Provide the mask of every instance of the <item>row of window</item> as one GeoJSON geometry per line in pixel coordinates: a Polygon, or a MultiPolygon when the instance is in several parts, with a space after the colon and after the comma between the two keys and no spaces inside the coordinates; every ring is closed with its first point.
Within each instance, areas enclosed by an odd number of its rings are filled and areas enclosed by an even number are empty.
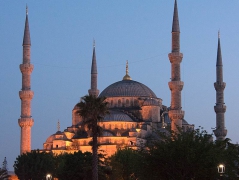
{"type": "Polygon", "coordinates": [[[115,104],[113,100],[110,101],[110,106],[113,107],[119,107],[126,106],[124,107],[134,106],[138,105],[138,100],[135,99],[134,101],[130,101],[129,99],[126,99],[124,103],[121,99],[118,99],[118,100],[115,104]]]}
{"type": "Polygon", "coordinates": [[[105,129],[117,129],[115,128],[121,129],[125,129],[136,128],[136,124],[130,123],[132,124],[126,123],[119,123],[121,124],[115,123],[111,123],[113,124],[103,124],[102,128],[103,127],[105,129]]]}

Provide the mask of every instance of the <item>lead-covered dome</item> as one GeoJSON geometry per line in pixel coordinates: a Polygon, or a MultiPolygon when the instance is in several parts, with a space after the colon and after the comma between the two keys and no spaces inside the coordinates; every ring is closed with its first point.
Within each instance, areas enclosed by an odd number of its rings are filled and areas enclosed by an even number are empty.
{"type": "Polygon", "coordinates": [[[122,112],[110,111],[110,113],[105,116],[103,121],[105,122],[109,121],[107,122],[112,121],[120,121],[129,122],[133,122],[133,120],[126,114],[122,112]]]}
{"type": "Polygon", "coordinates": [[[105,89],[103,90],[99,96],[102,97],[122,97],[146,97],[157,98],[154,92],[149,88],[145,85],[136,81],[131,80],[127,80],[123,79],[122,81],[119,81],[110,85],[105,89]]]}

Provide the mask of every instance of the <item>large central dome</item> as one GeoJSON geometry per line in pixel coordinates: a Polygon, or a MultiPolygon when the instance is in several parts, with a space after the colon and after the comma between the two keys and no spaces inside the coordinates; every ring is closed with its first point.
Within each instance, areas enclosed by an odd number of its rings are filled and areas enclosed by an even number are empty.
{"type": "Polygon", "coordinates": [[[99,96],[102,97],[123,97],[121,96],[128,97],[148,97],[157,98],[153,91],[149,88],[143,84],[136,81],[130,80],[121,80],[123,81],[119,81],[110,85],[105,89],[103,90],[99,96]]]}

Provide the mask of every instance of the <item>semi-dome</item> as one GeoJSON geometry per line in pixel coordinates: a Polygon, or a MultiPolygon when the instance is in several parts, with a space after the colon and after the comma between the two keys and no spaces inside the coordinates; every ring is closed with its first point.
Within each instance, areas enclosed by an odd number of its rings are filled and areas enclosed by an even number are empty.
{"type": "Polygon", "coordinates": [[[133,121],[127,114],[120,112],[112,111],[111,109],[110,113],[105,116],[103,121],[120,121],[129,122],[133,122],[133,121]]]}
{"type": "Polygon", "coordinates": [[[103,90],[99,96],[102,97],[122,97],[148,97],[157,98],[154,92],[149,88],[145,85],[136,81],[130,80],[124,80],[124,79],[121,81],[119,81],[110,85],[105,89],[103,90]]]}

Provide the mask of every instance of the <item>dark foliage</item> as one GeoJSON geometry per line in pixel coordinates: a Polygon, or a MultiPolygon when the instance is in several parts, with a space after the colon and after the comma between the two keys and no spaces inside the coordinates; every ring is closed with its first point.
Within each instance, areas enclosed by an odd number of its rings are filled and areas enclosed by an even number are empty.
{"type": "Polygon", "coordinates": [[[212,180],[220,178],[217,170],[217,166],[222,163],[225,165],[226,172],[224,174],[224,179],[236,179],[238,171],[239,159],[239,149],[238,145],[232,144],[228,138],[223,141],[212,141],[212,135],[206,133],[208,132],[198,129],[187,132],[182,132],[178,134],[172,133],[171,135],[159,133],[157,139],[148,143],[151,144],[142,151],[131,150],[129,149],[119,150],[116,154],[112,156],[110,165],[112,166],[112,174],[122,180],[129,180],[133,179],[144,180],[193,180],[212,180]]]}
{"type": "Polygon", "coordinates": [[[51,153],[41,152],[38,150],[34,150],[34,151],[22,154],[17,157],[15,162],[14,165],[14,169],[15,173],[18,177],[21,180],[30,180],[28,179],[40,180],[45,179],[47,173],[48,174],[49,173],[53,175],[54,176],[55,167],[54,164],[54,158],[52,154],[51,153]]]}
{"type": "Polygon", "coordinates": [[[90,180],[91,178],[91,168],[92,154],[88,152],[84,153],[83,153],[80,151],[79,151],[72,154],[66,154],[58,155],[56,158],[56,164],[57,168],[56,176],[57,176],[59,180],[71,179],[72,180],[90,180]]]}
{"type": "Polygon", "coordinates": [[[9,177],[8,172],[6,169],[1,169],[0,167],[0,180],[5,180],[9,177]]]}

